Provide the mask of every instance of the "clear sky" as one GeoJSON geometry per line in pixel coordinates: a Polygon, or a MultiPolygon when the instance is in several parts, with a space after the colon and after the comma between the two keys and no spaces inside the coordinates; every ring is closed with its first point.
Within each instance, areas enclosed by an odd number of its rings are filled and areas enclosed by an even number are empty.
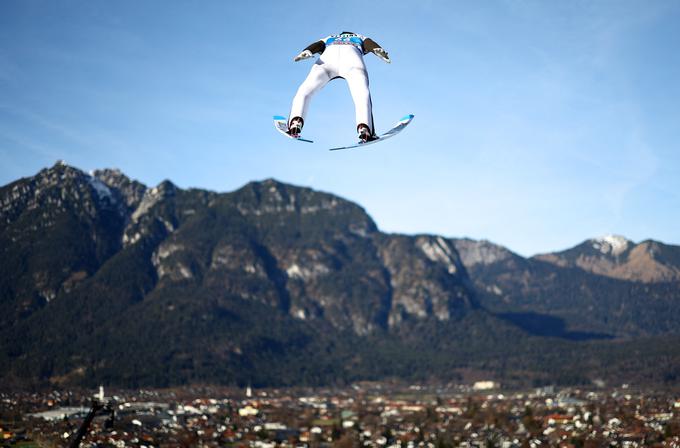
{"type": "Polygon", "coordinates": [[[271,178],[336,194],[361,204],[383,231],[488,239],[525,255],[564,249],[591,237],[614,233],[638,241],[650,238],[673,244],[680,244],[680,6],[677,0],[500,1],[251,1],[64,1],[2,0],[0,6],[0,185],[30,175],[60,159],[85,170],[114,166],[151,187],[166,178],[181,186],[229,192],[252,180],[271,178]],[[291,59],[312,41],[345,29],[369,36],[387,48],[393,61],[389,66],[370,54],[367,59],[377,129],[384,130],[407,112],[417,116],[408,129],[394,139],[360,150],[328,152],[329,147],[351,143],[354,138],[353,106],[345,81],[333,81],[313,99],[304,134],[317,142],[312,145],[285,139],[272,128],[271,116],[288,113],[292,97],[311,66],[310,60],[294,63],[291,59]]]}

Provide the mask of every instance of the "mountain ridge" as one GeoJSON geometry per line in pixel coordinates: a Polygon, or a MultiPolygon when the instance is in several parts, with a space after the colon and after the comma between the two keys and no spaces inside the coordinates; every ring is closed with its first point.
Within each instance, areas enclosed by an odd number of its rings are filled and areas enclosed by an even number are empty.
{"type": "MultiPolygon", "coordinates": [[[[640,338],[674,337],[680,333],[680,299],[676,283],[616,278],[538,257],[524,258],[495,243],[427,234],[407,235],[381,232],[364,208],[338,196],[265,178],[226,193],[180,188],[168,180],[150,188],[115,170],[94,170],[90,175],[62,163],[0,188],[0,239],[3,257],[0,266],[0,304],[5,312],[0,323],[0,361],[11,367],[3,374],[6,381],[68,384],[94,380],[121,385],[165,385],[202,382],[277,384],[313,384],[390,377],[456,379],[472,368],[514,382],[585,381],[590,377],[577,369],[573,343],[598,360],[606,359],[607,339],[639,345],[640,338]],[[564,359],[547,376],[543,363],[547,352],[556,350],[564,359]],[[535,372],[529,379],[517,375],[528,368],[535,372]]],[[[676,246],[663,245],[664,266],[674,265],[676,246]]],[[[650,374],[663,382],[664,371],[650,374]]]]}
{"type": "Polygon", "coordinates": [[[589,239],[571,248],[556,253],[540,254],[533,257],[563,267],[575,267],[593,273],[619,279],[639,281],[647,283],[674,281],[680,280],[680,246],[671,245],[650,239],[635,243],[621,236],[608,236],[589,239]]]}

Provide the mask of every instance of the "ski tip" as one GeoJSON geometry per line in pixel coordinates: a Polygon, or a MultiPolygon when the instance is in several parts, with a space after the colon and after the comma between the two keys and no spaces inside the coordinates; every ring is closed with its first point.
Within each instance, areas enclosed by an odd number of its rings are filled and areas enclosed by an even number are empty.
{"type": "Polygon", "coordinates": [[[411,120],[415,117],[414,116],[413,114],[409,114],[405,116],[399,121],[407,120],[411,120]]]}
{"type": "Polygon", "coordinates": [[[279,120],[284,121],[288,120],[287,119],[287,118],[282,116],[276,115],[272,117],[274,118],[272,119],[279,121],[279,120]]]}

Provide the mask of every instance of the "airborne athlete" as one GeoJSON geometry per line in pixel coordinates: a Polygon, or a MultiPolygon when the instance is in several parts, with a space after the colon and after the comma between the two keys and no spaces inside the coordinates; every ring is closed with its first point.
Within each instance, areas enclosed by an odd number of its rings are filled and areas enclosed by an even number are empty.
{"type": "Polygon", "coordinates": [[[387,52],[372,39],[350,32],[344,31],[340,34],[332,35],[311,44],[294,58],[295,62],[311,57],[318,52],[320,56],[311,69],[309,74],[298,90],[292,103],[287,133],[291,136],[296,137],[300,135],[312,96],[322,88],[330,81],[337,78],[344,78],[347,82],[354,102],[358,136],[361,142],[368,142],[377,139],[373,123],[372,108],[367,70],[362,56],[371,52],[387,63],[391,62],[387,52]]]}

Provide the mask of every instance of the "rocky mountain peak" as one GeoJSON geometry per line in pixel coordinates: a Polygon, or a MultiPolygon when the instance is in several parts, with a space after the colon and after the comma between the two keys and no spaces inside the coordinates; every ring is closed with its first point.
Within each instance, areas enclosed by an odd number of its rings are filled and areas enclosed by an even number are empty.
{"type": "Polygon", "coordinates": [[[51,223],[58,214],[70,211],[76,213],[83,213],[91,219],[96,217],[99,209],[105,209],[120,213],[117,197],[106,184],[77,168],[68,165],[63,161],[59,161],[51,167],[42,170],[32,177],[21,179],[13,183],[0,188],[0,222],[10,224],[28,211],[40,211],[44,219],[44,223],[51,223]]]}
{"type": "Polygon", "coordinates": [[[596,274],[619,279],[646,282],[659,282],[680,280],[680,247],[662,244],[651,240],[637,244],[623,236],[615,235],[607,235],[602,237],[587,240],[581,244],[561,252],[538,255],[534,258],[563,267],[575,267],[596,274]]]}
{"type": "Polygon", "coordinates": [[[610,255],[616,257],[624,253],[628,248],[634,244],[634,243],[623,236],[610,234],[594,239],[590,240],[592,243],[592,247],[605,255],[610,255]]]}
{"type": "Polygon", "coordinates": [[[348,228],[353,233],[364,237],[376,231],[377,227],[374,222],[363,208],[354,203],[332,194],[283,183],[273,179],[267,179],[263,181],[251,182],[232,194],[238,209],[244,216],[261,217],[277,215],[281,219],[301,219],[305,221],[315,221],[322,219],[327,228],[348,228]]]}
{"type": "Polygon", "coordinates": [[[91,176],[79,169],[68,165],[63,161],[59,160],[52,167],[44,169],[37,173],[34,177],[23,179],[18,182],[29,184],[34,195],[37,196],[49,190],[57,190],[69,192],[91,185],[91,176]]]}
{"type": "Polygon", "coordinates": [[[137,222],[143,216],[155,205],[167,197],[174,196],[177,190],[177,187],[169,181],[164,181],[157,186],[149,189],[146,189],[142,198],[131,217],[133,222],[137,222]]]}
{"type": "Polygon", "coordinates": [[[71,179],[81,177],[87,175],[83,171],[78,168],[72,166],[67,164],[64,160],[58,160],[52,167],[44,169],[39,172],[37,176],[38,178],[42,178],[49,177],[53,180],[59,178],[62,180],[69,178],[71,179]]]}
{"type": "Polygon", "coordinates": [[[96,170],[92,172],[92,176],[102,182],[109,187],[117,190],[120,194],[122,200],[129,209],[135,209],[141,201],[147,187],[138,181],[132,180],[117,169],[105,169],[101,170],[96,170]]]}
{"type": "Polygon", "coordinates": [[[17,301],[19,305],[13,310],[16,314],[9,313],[9,317],[29,313],[69,292],[96,271],[103,262],[119,249],[118,233],[122,231],[125,214],[116,192],[99,179],[59,160],[54,166],[42,170],[32,177],[21,179],[0,189],[1,217],[0,236],[2,240],[4,264],[0,276],[14,285],[4,298],[17,301]]]}

